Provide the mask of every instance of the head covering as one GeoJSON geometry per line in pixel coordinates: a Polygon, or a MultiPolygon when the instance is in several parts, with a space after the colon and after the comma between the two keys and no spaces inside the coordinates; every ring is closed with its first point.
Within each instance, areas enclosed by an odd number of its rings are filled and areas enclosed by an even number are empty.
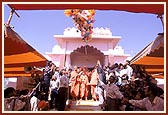
{"type": "Polygon", "coordinates": [[[159,89],[155,83],[149,83],[148,86],[148,90],[152,91],[152,93],[154,96],[158,96],[158,93],[159,89]]]}

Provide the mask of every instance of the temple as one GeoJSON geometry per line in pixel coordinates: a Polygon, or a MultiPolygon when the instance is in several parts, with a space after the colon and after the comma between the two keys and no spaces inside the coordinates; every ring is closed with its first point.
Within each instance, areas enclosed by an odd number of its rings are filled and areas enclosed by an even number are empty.
{"type": "Polygon", "coordinates": [[[74,28],[69,28],[69,27],[65,29],[63,35],[54,35],[54,37],[56,41],[57,44],[52,48],[52,52],[46,52],[46,57],[50,60],[54,62],[56,66],[61,68],[64,67],[71,67],[75,65],[80,67],[85,66],[90,67],[94,67],[96,64],[98,59],[102,65],[105,65],[117,63],[122,63],[131,55],[127,54],[124,54],[124,51],[121,46],[117,46],[117,45],[121,38],[121,36],[113,36],[112,33],[109,28],[95,28],[93,29],[92,38],[89,42],[86,42],[82,40],[80,31],[77,31],[77,29],[73,27],[74,28]]]}

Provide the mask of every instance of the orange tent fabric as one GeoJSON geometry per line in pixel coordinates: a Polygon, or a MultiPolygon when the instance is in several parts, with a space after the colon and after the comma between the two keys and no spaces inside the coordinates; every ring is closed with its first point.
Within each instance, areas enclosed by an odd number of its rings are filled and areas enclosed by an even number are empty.
{"type": "Polygon", "coordinates": [[[102,4],[88,4],[90,3],[83,4],[79,6],[79,4],[57,4],[59,3],[53,4],[40,4],[36,3],[38,4],[8,4],[8,5],[16,10],[56,10],[73,9],[75,8],[80,9],[78,8],[83,9],[91,9],[89,8],[100,10],[112,10],[125,11],[139,13],[146,13],[159,14],[163,14],[164,12],[164,4],[104,4],[106,3],[102,4]]]}
{"type": "Polygon", "coordinates": [[[46,65],[47,59],[44,57],[33,48],[27,43],[14,31],[8,26],[7,25],[5,29],[4,44],[4,77],[11,77],[26,76],[30,76],[30,73],[26,73],[25,74],[24,67],[30,66],[31,67],[35,66],[38,67],[42,67],[46,65]]]}
{"type": "Polygon", "coordinates": [[[153,41],[142,50],[135,56],[131,59],[131,63],[134,67],[134,65],[139,65],[144,68],[145,68],[145,70],[150,74],[154,76],[152,77],[163,78],[164,78],[164,58],[165,60],[164,55],[164,35],[158,35],[154,41],[153,41]]]}

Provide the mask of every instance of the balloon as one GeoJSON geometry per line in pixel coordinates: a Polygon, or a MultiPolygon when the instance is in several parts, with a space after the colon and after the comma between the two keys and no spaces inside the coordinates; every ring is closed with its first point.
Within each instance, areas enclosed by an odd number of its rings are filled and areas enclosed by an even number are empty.
{"type": "Polygon", "coordinates": [[[72,15],[72,10],[70,9],[68,9],[64,11],[64,14],[68,17],[72,15]]]}
{"type": "Polygon", "coordinates": [[[73,14],[77,14],[79,11],[79,9],[74,9],[73,12],[73,14]]]}
{"type": "Polygon", "coordinates": [[[72,17],[74,24],[79,31],[81,31],[81,35],[83,40],[86,42],[90,41],[92,38],[91,34],[93,33],[93,23],[96,21],[94,20],[95,10],[93,9],[88,10],[74,9],[68,9],[64,11],[64,14],[68,17],[72,17]]]}
{"type": "Polygon", "coordinates": [[[95,10],[91,9],[93,10],[88,10],[88,11],[92,16],[95,15],[95,10]]]}

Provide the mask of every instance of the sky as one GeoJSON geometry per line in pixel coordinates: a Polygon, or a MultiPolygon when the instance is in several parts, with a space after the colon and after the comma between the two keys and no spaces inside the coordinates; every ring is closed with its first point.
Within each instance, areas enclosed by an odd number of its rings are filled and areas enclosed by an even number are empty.
{"type": "MultiPolygon", "coordinates": [[[[121,39],[117,45],[121,46],[124,50],[125,54],[129,54],[132,56],[134,56],[152,41],[156,38],[158,33],[163,32],[163,29],[162,24],[159,18],[156,17],[158,16],[154,14],[140,13],[135,13],[123,11],[105,10],[96,10],[96,13],[94,17],[96,21],[92,24],[95,29],[97,27],[110,28],[111,31],[113,36],[121,36],[121,39]]],[[[19,14],[20,18],[19,18],[14,14],[11,21],[10,25],[14,27],[13,29],[21,36],[24,41],[25,41],[40,53],[45,56],[45,52],[52,52],[52,50],[53,46],[57,44],[54,38],[54,35],[63,35],[64,29],[68,27],[74,27],[74,25],[73,21],[71,17],[66,17],[64,13],[64,10],[18,10],[17,13],[19,14]]],[[[6,5],[4,5],[4,23],[6,23],[8,19],[10,12],[10,8],[6,5]]]]}

